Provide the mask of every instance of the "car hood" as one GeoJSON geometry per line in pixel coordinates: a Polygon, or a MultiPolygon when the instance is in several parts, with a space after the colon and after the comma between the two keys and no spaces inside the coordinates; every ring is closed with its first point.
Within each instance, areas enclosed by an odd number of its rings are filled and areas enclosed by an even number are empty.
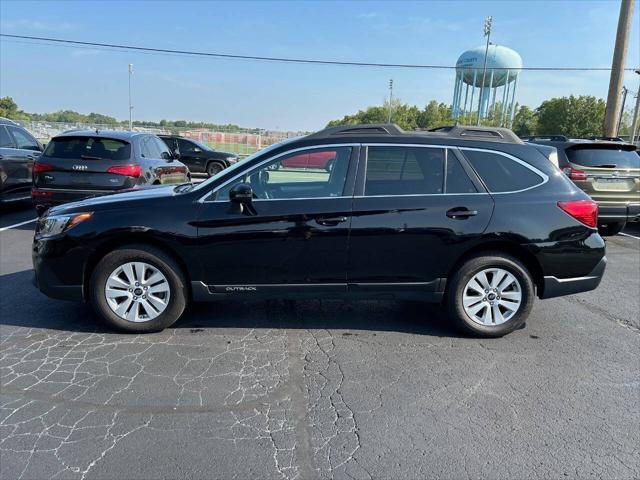
{"type": "Polygon", "coordinates": [[[148,200],[156,200],[162,198],[170,198],[180,194],[175,192],[176,184],[166,185],[151,186],[143,188],[132,189],[122,192],[90,198],[75,202],[65,204],[54,207],[49,210],[48,214],[61,214],[79,211],[94,210],[106,210],[114,208],[123,208],[131,203],[148,200]]]}

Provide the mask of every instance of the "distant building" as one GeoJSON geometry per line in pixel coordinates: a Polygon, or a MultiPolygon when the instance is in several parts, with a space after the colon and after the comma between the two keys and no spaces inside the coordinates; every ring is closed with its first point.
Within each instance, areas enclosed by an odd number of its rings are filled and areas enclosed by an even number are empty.
{"type": "Polygon", "coordinates": [[[454,118],[471,114],[475,119],[479,113],[480,118],[493,117],[496,107],[500,105],[499,125],[504,126],[510,126],[514,118],[516,93],[519,74],[523,65],[521,56],[515,51],[507,47],[490,44],[488,50],[486,64],[486,70],[483,83],[483,70],[485,58],[485,45],[464,52],[456,62],[456,76],[453,100],[453,114],[454,118]]]}

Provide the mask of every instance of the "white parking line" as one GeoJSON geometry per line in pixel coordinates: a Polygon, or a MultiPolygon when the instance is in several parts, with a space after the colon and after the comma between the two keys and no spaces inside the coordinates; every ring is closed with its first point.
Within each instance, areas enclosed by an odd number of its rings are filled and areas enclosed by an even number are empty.
{"type": "Polygon", "coordinates": [[[625,236],[630,237],[635,239],[640,240],[640,237],[639,237],[622,232],[619,232],[619,234],[625,236]]]}
{"type": "Polygon", "coordinates": [[[38,218],[30,220],[29,220],[12,225],[5,227],[0,228],[0,232],[25,225],[36,221],[37,219],[38,218]]]}

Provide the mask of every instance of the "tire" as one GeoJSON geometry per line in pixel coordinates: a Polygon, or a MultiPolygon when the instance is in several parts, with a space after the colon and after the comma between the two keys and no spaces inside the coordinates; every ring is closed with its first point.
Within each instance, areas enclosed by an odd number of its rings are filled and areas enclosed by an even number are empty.
{"type": "Polygon", "coordinates": [[[626,222],[613,222],[606,224],[602,224],[598,226],[598,231],[601,236],[612,236],[616,235],[626,226],[626,222]]]}
{"type": "Polygon", "coordinates": [[[178,264],[161,250],[147,245],[131,245],[114,250],[101,259],[94,270],[89,283],[89,300],[95,310],[108,325],[122,331],[137,333],[157,332],[167,328],[180,318],[187,305],[188,297],[185,278],[178,264]],[[127,289],[126,283],[132,272],[128,273],[120,267],[136,262],[134,278],[140,277],[140,264],[145,264],[142,277],[150,282],[144,292],[144,281],[140,282],[141,287],[135,287],[132,281],[127,289]],[[124,319],[114,309],[119,302],[125,309],[124,319]],[[118,290],[117,298],[107,299],[107,287],[111,292],[118,290]],[[152,289],[167,290],[150,295],[152,289]],[[115,280],[112,276],[120,269],[122,270],[115,280]],[[156,272],[161,273],[160,277],[156,277],[156,272]],[[140,315],[134,312],[135,307],[140,315]],[[125,305],[128,300],[130,307],[125,305]],[[153,313],[146,314],[147,310],[153,313]]]}
{"type": "Polygon", "coordinates": [[[468,259],[458,268],[449,283],[445,301],[448,316],[462,332],[479,337],[501,337],[523,326],[532,308],[535,293],[533,280],[527,268],[517,259],[509,255],[498,252],[486,252],[468,259]],[[496,292],[491,291],[493,281],[497,280],[497,287],[503,286],[503,282],[510,282],[511,277],[515,280],[496,292]],[[486,317],[481,324],[466,311],[473,312],[475,308],[481,308],[475,315],[486,317]],[[479,281],[471,286],[472,279],[477,278],[477,274],[486,281],[479,281]],[[515,302],[519,294],[520,304],[515,308],[515,302]],[[488,308],[489,314],[494,320],[486,318],[488,308]],[[503,271],[509,274],[501,277],[503,271]],[[473,288],[483,287],[482,291],[473,288]],[[463,303],[467,301],[467,310],[463,303]],[[499,313],[494,314],[496,307],[499,313]],[[488,292],[484,286],[490,287],[488,292]],[[490,300],[494,301],[492,308],[490,300]],[[486,273],[483,278],[481,272],[486,273]]]}
{"type": "Polygon", "coordinates": [[[209,177],[216,175],[224,169],[224,166],[217,162],[212,161],[208,163],[206,168],[206,172],[209,177]]]}

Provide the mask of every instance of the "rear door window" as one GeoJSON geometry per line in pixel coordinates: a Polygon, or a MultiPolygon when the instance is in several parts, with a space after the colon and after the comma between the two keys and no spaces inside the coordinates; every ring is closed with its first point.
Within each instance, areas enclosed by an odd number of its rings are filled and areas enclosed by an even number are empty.
{"type": "Polygon", "coordinates": [[[14,144],[12,139],[7,130],[4,126],[0,125],[0,148],[14,148],[14,144]]]}
{"type": "Polygon", "coordinates": [[[74,159],[119,160],[126,160],[130,158],[131,150],[130,144],[121,140],[96,137],[78,137],[66,136],[52,139],[48,144],[43,155],[49,157],[74,159]]]}
{"type": "Polygon", "coordinates": [[[529,168],[513,159],[503,155],[486,151],[482,151],[463,149],[463,153],[491,192],[512,192],[524,190],[540,184],[545,180],[542,177],[529,168]]]}
{"type": "Polygon", "coordinates": [[[444,149],[436,148],[395,146],[368,146],[365,189],[365,196],[428,194],[443,194],[444,158],[444,149]]]}
{"type": "Polygon", "coordinates": [[[13,136],[14,140],[15,140],[16,148],[37,151],[41,150],[35,138],[22,129],[12,126],[7,127],[13,136]]]}
{"type": "Polygon", "coordinates": [[[566,154],[570,162],[581,166],[595,168],[640,169],[640,157],[635,150],[627,150],[607,148],[567,148],[566,154]]]}

